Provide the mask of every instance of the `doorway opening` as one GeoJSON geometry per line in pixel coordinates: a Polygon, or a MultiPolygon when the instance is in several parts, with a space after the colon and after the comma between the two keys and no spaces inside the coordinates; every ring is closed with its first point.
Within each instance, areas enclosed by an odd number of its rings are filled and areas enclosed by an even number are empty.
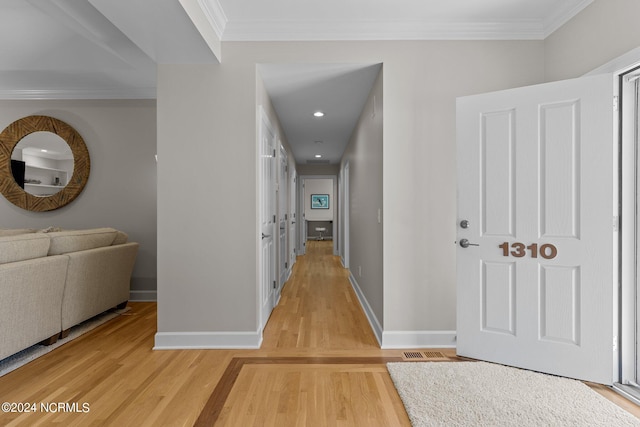
{"type": "Polygon", "coordinates": [[[260,115],[270,121],[274,140],[273,147],[261,140],[266,148],[258,153],[265,172],[271,168],[275,177],[259,171],[258,175],[266,184],[259,184],[258,207],[264,211],[257,221],[260,227],[271,230],[258,233],[259,281],[257,293],[259,315],[258,330],[263,330],[298,256],[304,255],[307,239],[331,241],[332,255],[341,255],[345,268],[352,262],[356,267],[357,275],[350,274],[350,282],[355,289],[371,324],[379,324],[382,317],[382,135],[383,109],[383,76],[381,63],[351,64],[272,63],[256,65],[256,101],[260,115]],[[330,181],[330,189],[317,189],[306,195],[303,183],[315,181],[330,181]],[[357,195],[350,209],[341,205],[357,195]],[[315,209],[309,206],[314,195],[318,204],[315,209]],[[270,247],[267,243],[272,234],[275,240],[270,247]],[[275,271],[275,279],[267,267],[275,271]],[[342,192],[349,191],[346,199],[342,192]],[[328,206],[320,204],[326,200],[328,206]]]}

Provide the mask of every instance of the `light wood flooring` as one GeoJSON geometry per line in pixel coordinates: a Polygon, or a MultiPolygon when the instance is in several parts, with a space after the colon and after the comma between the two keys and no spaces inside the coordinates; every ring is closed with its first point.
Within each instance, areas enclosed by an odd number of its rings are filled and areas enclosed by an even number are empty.
{"type": "MultiPolygon", "coordinates": [[[[38,412],[0,413],[0,426],[58,425],[63,426],[284,426],[410,426],[409,421],[385,367],[385,362],[401,360],[401,350],[380,350],[349,283],[347,274],[331,251],[331,241],[308,242],[307,255],[300,257],[264,332],[264,341],[261,350],[198,350],[152,351],[156,329],[156,305],[152,303],[130,303],[131,310],[85,335],[0,378],[0,401],[36,405],[38,412]],[[68,404],[59,411],[43,413],[40,404],[68,404]]],[[[640,409],[603,386],[592,386],[601,394],[640,417],[640,409]]],[[[439,348],[440,360],[456,360],[455,350],[439,348]]]]}

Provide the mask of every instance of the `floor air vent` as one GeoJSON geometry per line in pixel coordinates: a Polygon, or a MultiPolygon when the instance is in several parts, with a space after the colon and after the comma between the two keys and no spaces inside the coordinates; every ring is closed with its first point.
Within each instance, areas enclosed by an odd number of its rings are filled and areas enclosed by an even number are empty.
{"type": "Polygon", "coordinates": [[[416,351],[406,351],[402,353],[403,360],[408,361],[426,361],[432,359],[448,359],[443,353],[435,351],[418,352],[416,351]]]}

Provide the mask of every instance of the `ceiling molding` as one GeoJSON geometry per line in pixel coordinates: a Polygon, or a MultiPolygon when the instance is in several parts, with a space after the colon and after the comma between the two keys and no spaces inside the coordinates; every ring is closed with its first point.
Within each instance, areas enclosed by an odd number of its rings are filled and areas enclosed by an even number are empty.
{"type": "Polygon", "coordinates": [[[218,0],[198,0],[198,3],[206,17],[208,21],[214,30],[219,39],[222,40],[228,21],[223,9],[220,4],[218,0]]]}
{"type": "Polygon", "coordinates": [[[546,38],[570,20],[587,7],[592,4],[594,0],[582,0],[577,4],[560,9],[554,14],[544,21],[544,38],[546,38]]]}
{"type": "Polygon", "coordinates": [[[376,40],[542,40],[545,36],[545,28],[542,22],[536,21],[493,23],[467,23],[383,22],[320,22],[286,21],[231,21],[227,23],[222,41],[341,41],[376,40]]]}
{"type": "Polygon", "coordinates": [[[124,89],[120,88],[114,89],[89,89],[85,90],[79,89],[34,90],[0,90],[0,100],[56,100],[65,99],[65,100],[76,99],[156,99],[156,88],[136,88],[124,89]]]}

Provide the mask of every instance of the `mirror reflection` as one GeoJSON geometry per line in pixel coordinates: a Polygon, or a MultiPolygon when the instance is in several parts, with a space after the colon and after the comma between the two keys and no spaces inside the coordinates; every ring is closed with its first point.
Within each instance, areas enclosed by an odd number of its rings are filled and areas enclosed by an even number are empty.
{"type": "Polygon", "coordinates": [[[57,193],[63,189],[68,183],[73,174],[74,166],[74,160],[72,151],[66,141],[55,133],[44,131],[38,131],[30,134],[21,139],[12,151],[11,162],[12,173],[17,184],[30,194],[37,196],[49,196],[57,193]]]}

